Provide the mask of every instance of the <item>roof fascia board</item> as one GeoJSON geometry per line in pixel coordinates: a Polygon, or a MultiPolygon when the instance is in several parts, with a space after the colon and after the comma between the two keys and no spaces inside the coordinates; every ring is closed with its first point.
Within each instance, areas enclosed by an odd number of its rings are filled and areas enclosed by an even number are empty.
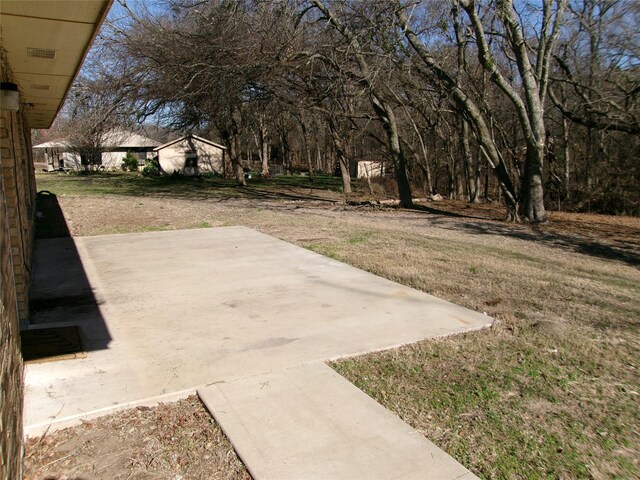
{"type": "Polygon", "coordinates": [[[174,144],[187,139],[189,137],[193,138],[199,141],[221,149],[226,150],[226,147],[223,146],[211,141],[195,135],[186,135],[173,140],[154,148],[154,151],[158,151],[162,149],[166,148],[174,144]]]}

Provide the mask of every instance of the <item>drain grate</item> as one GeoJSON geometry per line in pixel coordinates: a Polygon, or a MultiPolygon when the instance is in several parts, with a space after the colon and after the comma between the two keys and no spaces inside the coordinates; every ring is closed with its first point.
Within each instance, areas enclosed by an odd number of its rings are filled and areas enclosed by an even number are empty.
{"type": "Polygon", "coordinates": [[[22,330],[21,337],[23,358],[25,362],[30,362],[35,363],[87,357],[83,350],[78,326],[68,326],[66,327],[57,327],[29,330],[22,330]]]}

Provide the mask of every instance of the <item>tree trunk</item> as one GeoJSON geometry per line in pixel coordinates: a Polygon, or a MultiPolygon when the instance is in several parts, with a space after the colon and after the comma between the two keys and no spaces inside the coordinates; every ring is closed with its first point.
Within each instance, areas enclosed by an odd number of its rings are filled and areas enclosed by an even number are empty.
{"type": "Polygon", "coordinates": [[[228,150],[229,157],[232,172],[235,177],[238,186],[246,186],[246,182],[240,156],[241,154],[239,146],[239,138],[241,118],[239,110],[234,108],[230,124],[222,133],[228,150]]]}
{"type": "Polygon", "coordinates": [[[481,154],[478,154],[478,158],[476,160],[474,172],[474,181],[473,196],[470,201],[473,203],[480,203],[480,183],[481,179],[480,174],[481,154]]]}
{"type": "Polygon", "coordinates": [[[335,151],[339,165],[341,174],[343,189],[343,193],[348,194],[352,193],[351,184],[351,180],[349,167],[345,152],[345,147],[344,142],[337,130],[337,126],[333,118],[329,118],[328,122],[332,140],[335,148],[335,151]]]}
{"type": "Polygon", "coordinates": [[[406,160],[400,144],[400,140],[395,116],[391,107],[374,94],[371,94],[372,104],[377,115],[381,121],[388,140],[388,147],[393,161],[400,200],[400,206],[404,208],[413,208],[412,194],[407,172],[406,160]]]}
{"type": "Polygon", "coordinates": [[[570,202],[571,198],[571,194],[570,175],[571,171],[570,164],[571,164],[570,159],[569,136],[568,123],[567,119],[563,115],[562,120],[563,150],[564,156],[564,180],[565,198],[565,202],[570,202]]]}
{"type": "Polygon", "coordinates": [[[283,125],[280,129],[280,136],[282,149],[283,161],[283,166],[286,175],[291,175],[290,152],[290,148],[288,138],[288,133],[285,127],[283,125]]]}
{"type": "MultiPolygon", "coordinates": [[[[467,64],[466,59],[466,38],[462,31],[462,27],[460,23],[458,4],[454,1],[452,5],[453,25],[456,38],[457,50],[457,61],[456,84],[457,88],[462,88],[462,77],[463,73],[466,69],[467,64]]],[[[470,172],[471,156],[469,145],[469,129],[468,124],[464,116],[464,112],[459,112],[458,116],[461,124],[461,146],[465,184],[466,188],[467,200],[470,201],[472,197],[470,172]]]]}
{"type": "Polygon", "coordinates": [[[455,172],[454,157],[451,155],[449,155],[447,166],[447,176],[448,180],[447,191],[448,189],[447,196],[450,199],[455,199],[455,172]]]}
{"type": "Polygon", "coordinates": [[[461,143],[464,169],[465,183],[468,201],[472,202],[476,195],[475,194],[471,178],[471,172],[472,156],[469,143],[469,129],[466,121],[463,117],[461,120],[461,143]]]}
{"type": "Polygon", "coordinates": [[[232,172],[236,179],[237,185],[242,186],[246,186],[246,181],[244,175],[243,167],[239,157],[238,138],[237,134],[231,133],[228,138],[227,145],[231,167],[232,172]]]}
{"type": "Polygon", "coordinates": [[[261,115],[259,119],[259,136],[260,142],[259,149],[260,147],[261,169],[261,174],[265,177],[269,176],[269,154],[268,131],[261,115]]]}
{"type": "Polygon", "coordinates": [[[521,210],[521,214],[533,223],[547,223],[547,216],[544,205],[544,194],[542,174],[544,152],[542,142],[538,142],[537,144],[527,145],[524,176],[523,176],[521,189],[522,195],[521,210]]]}
{"type": "Polygon", "coordinates": [[[407,166],[404,152],[400,150],[397,161],[398,167],[397,166],[396,176],[399,192],[400,202],[400,206],[404,208],[413,208],[412,194],[407,172],[407,166]]]}
{"type": "Polygon", "coordinates": [[[316,138],[316,170],[319,171],[325,171],[326,173],[326,169],[322,164],[322,158],[320,146],[319,141],[318,143],[316,138]]]}
{"type": "Polygon", "coordinates": [[[269,145],[266,141],[264,142],[263,142],[261,147],[262,151],[261,171],[262,175],[266,177],[269,176],[269,145]]]}
{"type": "Polygon", "coordinates": [[[420,166],[424,173],[426,178],[426,183],[429,196],[433,194],[433,187],[429,162],[428,152],[422,135],[416,123],[405,106],[405,111],[407,116],[410,121],[418,139],[422,150],[423,162],[421,162],[419,157],[414,151],[414,159],[416,160],[416,164],[420,166]]]}
{"type": "Polygon", "coordinates": [[[302,116],[299,119],[303,135],[303,139],[305,154],[309,177],[310,181],[313,182],[314,178],[314,171],[312,162],[312,158],[311,149],[309,143],[309,137],[307,127],[302,116]]]}
{"type": "Polygon", "coordinates": [[[424,163],[422,167],[425,174],[427,187],[429,196],[433,194],[433,184],[431,175],[431,171],[429,166],[428,155],[427,149],[420,135],[420,140],[422,151],[424,163]]]}

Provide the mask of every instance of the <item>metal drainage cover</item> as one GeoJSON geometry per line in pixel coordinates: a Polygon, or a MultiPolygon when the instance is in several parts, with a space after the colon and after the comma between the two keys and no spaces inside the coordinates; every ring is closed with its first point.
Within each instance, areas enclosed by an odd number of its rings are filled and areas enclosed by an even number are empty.
{"type": "Polygon", "coordinates": [[[66,326],[64,327],[55,327],[21,331],[22,352],[24,361],[28,363],[37,363],[70,359],[85,358],[87,353],[83,351],[79,329],[77,326],[66,326]]]}

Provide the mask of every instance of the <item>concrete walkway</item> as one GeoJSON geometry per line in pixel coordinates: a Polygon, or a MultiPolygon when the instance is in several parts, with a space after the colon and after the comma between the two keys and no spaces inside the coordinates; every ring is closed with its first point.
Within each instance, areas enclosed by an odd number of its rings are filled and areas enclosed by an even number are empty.
{"type": "Polygon", "coordinates": [[[200,397],[222,427],[250,472],[255,479],[409,479],[436,480],[471,479],[476,477],[443,451],[323,363],[316,363],[214,385],[198,390],[200,397]]]}
{"type": "Polygon", "coordinates": [[[444,453],[323,364],[327,360],[392,347],[424,339],[482,328],[491,323],[487,317],[246,228],[222,228],[47,240],[37,242],[33,300],[42,307],[33,314],[33,323],[81,324],[88,355],[82,359],[27,365],[25,425],[27,435],[39,434],[51,424],[56,428],[119,408],[185,396],[197,390],[231,440],[255,478],[458,478],[469,473],[444,453]],[[71,268],[59,264],[64,258],[71,268]]]}

